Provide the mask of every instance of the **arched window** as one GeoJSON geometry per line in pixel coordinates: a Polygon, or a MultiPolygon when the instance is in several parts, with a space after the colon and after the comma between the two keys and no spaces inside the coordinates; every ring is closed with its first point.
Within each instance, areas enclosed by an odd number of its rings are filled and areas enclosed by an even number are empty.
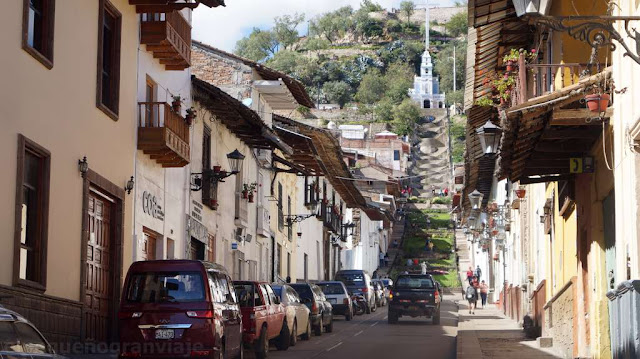
{"type": "Polygon", "coordinates": [[[430,100],[424,100],[423,107],[424,108],[431,108],[431,105],[430,100]]]}

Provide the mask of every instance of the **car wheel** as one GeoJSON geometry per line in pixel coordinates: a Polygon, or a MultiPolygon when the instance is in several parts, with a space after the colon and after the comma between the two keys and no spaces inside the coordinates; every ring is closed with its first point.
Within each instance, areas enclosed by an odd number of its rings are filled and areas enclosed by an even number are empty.
{"type": "Polygon", "coordinates": [[[371,308],[371,312],[375,312],[377,310],[377,306],[375,301],[374,300],[373,307],[371,308]]]}
{"type": "Polygon", "coordinates": [[[314,333],[316,336],[320,336],[322,335],[323,323],[322,316],[320,316],[319,323],[315,328],[314,333]]]}
{"type": "Polygon", "coordinates": [[[306,341],[310,340],[311,336],[311,318],[308,318],[307,327],[305,333],[302,334],[301,337],[302,340],[306,341]]]}
{"type": "Polygon", "coordinates": [[[263,359],[267,358],[268,353],[269,349],[269,342],[267,338],[267,329],[266,325],[262,327],[262,328],[260,336],[256,344],[255,348],[255,355],[257,359],[263,359]]]}
{"type": "Polygon", "coordinates": [[[285,317],[280,334],[276,340],[275,345],[276,343],[276,348],[281,351],[284,351],[288,349],[290,344],[291,338],[291,331],[289,330],[287,322],[285,317]]]}
{"type": "Polygon", "coordinates": [[[331,317],[331,319],[330,324],[325,327],[325,331],[328,333],[331,333],[333,330],[333,317],[331,317]]]}
{"type": "Polygon", "coordinates": [[[371,314],[372,311],[371,306],[369,303],[366,305],[365,312],[367,314],[371,314]]]}
{"type": "Polygon", "coordinates": [[[293,327],[290,338],[290,346],[295,346],[297,342],[298,331],[297,328],[297,322],[295,319],[294,322],[293,327]]]}
{"type": "Polygon", "coordinates": [[[432,324],[437,325],[441,324],[440,323],[440,310],[439,310],[433,315],[432,320],[432,324]]]}
{"type": "Polygon", "coordinates": [[[398,317],[397,313],[389,311],[388,314],[388,324],[397,324],[398,322],[398,317]]]}

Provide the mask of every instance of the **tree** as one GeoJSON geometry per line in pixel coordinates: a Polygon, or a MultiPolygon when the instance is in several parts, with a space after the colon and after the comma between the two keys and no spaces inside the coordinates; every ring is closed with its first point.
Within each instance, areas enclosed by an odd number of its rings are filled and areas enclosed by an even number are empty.
{"type": "Polygon", "coordinates": [[[387,87],[385,79],[378,69],[372,69],[363,76],[355,97],[357,101],[368,104],[372,104],[380,100],[384,95],[387,87]]]}
{"type": "Polygon", "coordinates": [[[374,112],[374,117],[375,121],[380,122],[391,122],[393,119],[393,112],[394,106],[392,102],[388,99],[384,99],[375,105],[373,112],[374,112]]]}
{"type": "Polygon", "coordinates": [[[386,90],[386,97],[396,104],[398,104],[408,97],[408,90],[412,85],[414,73],[410,65],[398,62],[391,65],[387,70],[385,74],[386,90]]]}
{"type": "Polygon", "coordinates": [[[337,103],[341,108],[352,99],[352,89],[350,85],[345,82],[341,81],[331,81],[325,83],[323,87],[323,91],[329,102],[333,103],[337,103]]]}
{"type": "Polygon", "coordinates": [[[468,28],[468,17],[466,12],[461,12],[452,16],[449,21],[445,24],[445,28],[447,32],[450,36],[457,37],[463,34],[467,34],[468,28]]]}
{"type": "Polygon", "coordinates": [[[316,37],[325,37],[331,44],[347,31],[352,25],[351,17],[353,14],[353,9],[349,6],[345,6],[334,11],[323,14],[310,23],[310,29],[316,37]]]}
{"type": "Polygon", "coordinates": [[[277,17],[274,20],[275,26],[274,24],[273,30],[275,37],[282,47],[287,49],[298,41],[299,34],[297,30],[298,25],[304,21],[306,15],[297,13],[292,16],[288,15],[277,17]]]}
{"type": "Polygon", "coordinates": [[[405,135],[413,133],[416,122],[421,118],[421,110],[412,100],[407,98],[400,104],[394,107],[393,114],[393,118],[392,125],[395,132],[400,135],[405,135]]]}
{"type": "Polygon", "coordinates": [[[400,4],[400,8],[401,12],[405,14],[407,18],[407,22],[409,22],[411,17],[415,11],[415,4],[411,1],[402,1],[400,4]]]}
{"type": "Polygon", "coordinates": [[[463,89],[464,85],[466,65],[466,41],[451,41],[441,49],[441,50],[435,57],[434,74],[439,76],[440,84],[440,92],[445,92],[447,95],[447,103],[452,104],[450,103],[458,102],[460,96],[453,93],[453,50],[455,45],[456,53],[456,61],[455,65],[456,71],[456,89],[459,90],[463,89]]]}
{"type": "Polygon", "coordinates": [[[285,73],[290,74],[294,76],[297,72],[300,64],[303,59],[303,55],[291,50],[281,50],[274,55],[267,61],[267,65],[272,68],[285,73]]]}
{"type": "Polygon", "coordinates": [[[380,4],[376,3],[371,0],[363,0],[361,4],[360,3],[360,7],[359,11],[363,11],[368,13],[371,12],[375,12],[384,10],[382,6],[380,4]]]}
{"type": "Polygon", "coordinates": [[[255,27],[248,37],[239,40],[236,44],[234,52],[236,54],[254,61],[262,61],[276,53],[279,44],[273,32],[266,30],[261,30],[255,27]]]}

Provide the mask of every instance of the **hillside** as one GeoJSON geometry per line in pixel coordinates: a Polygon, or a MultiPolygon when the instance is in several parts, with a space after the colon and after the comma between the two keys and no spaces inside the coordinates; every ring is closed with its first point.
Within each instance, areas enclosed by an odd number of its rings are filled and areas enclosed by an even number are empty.
{"type": "MultiPolygon", "coordinates": [[[[256,61],[264,62],[269,66],[289,74],[304,83],[312,98],[319,104],[334,104],[336,108],[329,111],[304,111],[293,117],[330,119],[338,123],[369,122],[382,122],[399,134],[411,134],[416,122],[423,116],[420,108],[408,98],[408,89],[413,86],[413,78],[419,71],[421,56],[424,51],[425,9],[386,10],[370,0],[364,0],[360,8],[343,7],[310,19],[308,36],[298,37],[297,27],[306,19],[303,14],[286,15],[275,19],[271,30],[255,30],[247,37],[238,41],[235,52],[256,61]]],[[[453,48],[466,48],[466,7],[431,9],[430,50],[434,64],[434,74],[440,78],[440,91],[446,93],[448,104],[461,102],[462,91],[453,92],[453,48]]],[[[457,70],[455,81],[458,89],[462,89],[465,63],[465,51],[458,51],[455,63],[457,70]]]]}

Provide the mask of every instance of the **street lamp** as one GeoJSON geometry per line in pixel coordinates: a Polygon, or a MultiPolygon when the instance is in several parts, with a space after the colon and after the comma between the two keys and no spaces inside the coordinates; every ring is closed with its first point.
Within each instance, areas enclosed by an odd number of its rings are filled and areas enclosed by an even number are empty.
{"type": "Polygon", "coordinates": [[[484,196],[483,194],[476,189],[468,196],[470,201],[471,206],[473,210],[479,210],[481,206],[482,200],[484,196]]]}
{"type": "Polygon", "coordinates": [[[484,154],[493,154],[497,153],[497,148],[501,137],[502,129],[494,124],[489,120],[483,125],[475,130],[479,138],[482,148],[484,154]]]}
{"type": "Polygon", "coordinates": [[[245,157],[245,156],[241,154],[238,150],[239,149],[235,149],[234,151],[228,154],[227,153],[228,162],[229,160],[230,169],[232,174],[237,174],[245,157]]]}
{"type": "Polygon", "coordinates": [[[551,0],[512,0],[518,17],[526,15],[547,15],[551,4],[551,0]]]}

